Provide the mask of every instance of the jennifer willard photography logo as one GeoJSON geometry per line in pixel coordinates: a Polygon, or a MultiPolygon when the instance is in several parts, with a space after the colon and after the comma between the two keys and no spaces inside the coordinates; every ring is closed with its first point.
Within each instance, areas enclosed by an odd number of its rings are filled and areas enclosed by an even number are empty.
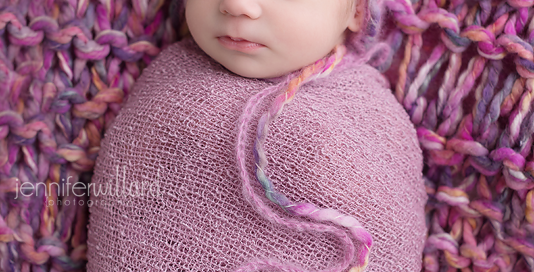
{"type": "MultiPolygon", "coordinates": [[[[79,198],[87,196],[88,199],[91,196],[107,196],[105,199],[109,200],[126,196],[135,197],[140,197],[151,196],[155,198],[161,196],[160,177],[160,170],[158,169],[155,180],[146,179],[138,180],[139,179],[126,181],[126,166],[122,166],[122,175],[120,175],[119,166],[117,164],[115,179],[108,182],[92,183],[87,184],[79,181],[74,182],[72,176],[62,179],[60,183],[51,183],[48,185],[44,182],[32,183],[28,181],[16,186],[15,200],[21,196],[28,197],[44,195],[46,197],[48,206],[55,205],[85,205],[84,201],[73,197],[74,196],[79,198]]],[[[98,200],[91,199],[87,201],[88,206],[98,205],[98,200]]],[[[105,200],[99,200],[102,205],[105,200]]]]}

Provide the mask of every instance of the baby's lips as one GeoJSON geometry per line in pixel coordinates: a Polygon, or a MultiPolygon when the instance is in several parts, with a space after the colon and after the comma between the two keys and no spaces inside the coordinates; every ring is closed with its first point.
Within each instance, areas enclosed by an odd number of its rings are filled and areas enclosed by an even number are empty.
{"type": "Polygon", "coordinates": [[[265,47],[264,45],[254,42],[249,41],[245,39],[228,36],[221,36],[217,38],[220,44],[226,48],[232,50],[238,51],[246,53],[251,53],[261,48],[265,47]]]}

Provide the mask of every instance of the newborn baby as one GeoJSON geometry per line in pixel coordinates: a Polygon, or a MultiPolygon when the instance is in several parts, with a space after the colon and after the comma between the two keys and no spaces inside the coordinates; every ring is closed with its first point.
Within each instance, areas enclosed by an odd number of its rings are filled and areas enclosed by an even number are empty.
{"type": "Polygon", "coordinates": [[[106,132],[93,177],[93,188],[111,189],[91,196],[95,204],[91,208],[88,243],[88,271],[318,271],[420,271],[425,234],[424,207],[426,196],[422,179],[422,156],[413,127],[407,115],[391,93],[389,85],[376,69],[362,63],[362,48],[353,45],[374,31],[371,23],[375,2],[337,0],[188,0],[184,3],[186,20],[192,37],[170,46],[145,70],[112,127],[106,132]]]}

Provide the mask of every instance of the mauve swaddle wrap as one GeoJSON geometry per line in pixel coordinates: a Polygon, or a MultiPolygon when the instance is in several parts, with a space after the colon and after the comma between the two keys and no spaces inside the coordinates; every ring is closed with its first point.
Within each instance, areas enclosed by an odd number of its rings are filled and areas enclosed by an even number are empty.
{"type": "MultiPolygon", "coordinates": [[[[254,210],[242,195],[242,182],[238,176],[235,154],[237,121],[247,100],[254,94],[273,84],[268,81],[243,78],[232,74],[207,56],[190,39],[168,47],[142,74],[132,93],[103,140],[93,179],[95,188],[107,185],[122,194],[133,183],[159,182],[161,195],[150,194],[147,187],[138,189],[144,196],[91,195],[93,201],[107,201],[107,205],[96,203],[90,208],[87,271],[229,271],[254,258],[270,258],[297,264],[311,270],[330,268],[343,256],[341,243],[333,234],[301,232],[270,223],[254,210]]],[[[333,208],[357,218],[373,236],[374,242],[367,271],[420,271],[425,233],[424,207],[426,196],[422,178],[422,156],[413,126],[377,71],[366,65],[341,65],[327,77],[303,85],[293,100],[271,125],[265,147],[268,160],[267,174],[277,188],[295,202],[309,202],[323,208],[333,208]]],[[[271,95],[258,108],[250,126],[247,150],[250,177],[254,182],[252,145],[258,118],[271,103],[271,95]]],[[[256,192],[268,202],[260,186],[255,183],[256,192]]],[[[275,211],[285,217],[290,216],[270,202],[275,211]]]]}

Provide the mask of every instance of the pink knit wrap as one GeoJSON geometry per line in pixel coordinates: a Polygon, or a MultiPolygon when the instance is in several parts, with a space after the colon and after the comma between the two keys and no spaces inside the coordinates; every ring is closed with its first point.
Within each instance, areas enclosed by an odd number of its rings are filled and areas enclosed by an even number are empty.
{"type": "MultiPolygon", "coordinates": [[[[251,260],[265,258],[298,265],[310,270],[328,270],[344,256],[339,240],[331,234],[304,232],[267,222],[244,198],[235,158],[237,122],[245,104],[252,95],[277,83],[273,81],[242,78],[229,72],[207,56],[189,39],[169,47],[143,72],[129,98],[103,140],[93,179],[88,238],[88,271],[229,271],[251,260]],[[97,197],[93,192],[94,188],[103,189],[97,197]]],[[[294,99],[271,125],[265,146],[268,162],[266,172],[278,190],[296,202],[308,202],[322,208],[331,208],[353,216],[372,234],[374,242],[367,271],[420,271],[426,231],[424,213],[426,197],[422,176],[422,156],[414,128],[402,106],[397,102],[383,76],[370,66],[352,64],[349,56],[327,77],[303,85],[294,99]]],[[[270,105],[271,96],[261,103],[252,118],[248,146],[250,177],[254,181],[252,146],[258,118],[270,105]]],[[[254,184],[257,193],[282,217],[290,217],[282,209],[268,202],[259,184],[254,184]]]]}

